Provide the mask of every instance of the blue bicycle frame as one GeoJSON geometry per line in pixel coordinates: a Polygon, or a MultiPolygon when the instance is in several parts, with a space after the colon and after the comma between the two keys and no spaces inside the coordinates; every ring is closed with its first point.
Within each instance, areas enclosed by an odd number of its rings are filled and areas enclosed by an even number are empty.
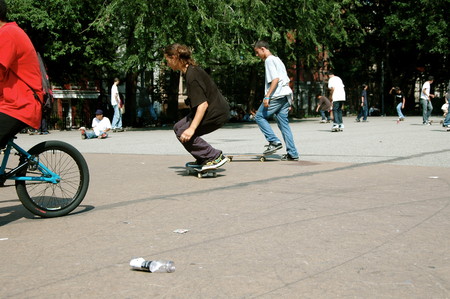
{"type": "Polygon", "coordinates": [[[53,172],[40,162],[38,158],[30,154],[19,146],[13,142],[14,137],[8,141],[7,146],[4,151],[4,155],[2,163],[0,170],[0,174],[4,180],[29,181],[49,182],[50,183],[57,184],[61,179],[59,175],[53,172]],[[15,168],[11,170],[7,173],[5,173],[6,168],[9,157],[12,147],[21,155],[26,158],[26,161],[15,168]],[[15,174],[24,168],[30,165],[35,165],[36,169],[42,173],[42,176],[15,176],[15,174]]]}

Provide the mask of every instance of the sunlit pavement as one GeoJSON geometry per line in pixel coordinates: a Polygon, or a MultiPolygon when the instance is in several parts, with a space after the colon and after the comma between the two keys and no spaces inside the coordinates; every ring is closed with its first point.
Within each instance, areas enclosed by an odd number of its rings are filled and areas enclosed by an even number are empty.
{"type": "MultiPolygon", "coordinates": [[[[450,237],[450,134],[439,125],[440,118],[435,117],[433,126],[422,126],[420,117],[409,117],[398,125],[394,117],[373,117],[366,123],[355,123],[353,118],[344,118],[345,132],[331,133],[331,124],[320,124],[318,119],[292,121],[292,128],[300,155],[299,162],[277,161],[277,155],[265,162],[249,158],[236,158],[219,170],[216,178],[199,178],[185,173],[184,164],[192,159],[176,139],[171,127],[113,133],[105,140],[82,140],[78,131],[53,132],[45,136],[19,135],[17,143],[26,149],[43,140],[57,139],[71,143],[83,153],[90,167],[91,180],[88,194],[80,207],[71,215],[53,219],[36,218],[21,206],[11,182],[0,190],[0,261],[2,265],[0,291],[2,298],[135,298],[139,297],[200,298],[319,298],[342,297],[373,298],[450,298],[450,237]],[[134,257],[174,260],[177,271],[169,274],[150,273],[130,270],[128,263],[134,257]],[[186,233],[175,233],[182,228],[186,233]]],[[[225,153],[257,153],[262,151],[266,142],[255,124],[231,124],[203,138],[225,153]]],[[[274,132],[281,136],[274,123],[274,132]]],[[[276,154],[285,154],[284,148],[276,154]]]]}

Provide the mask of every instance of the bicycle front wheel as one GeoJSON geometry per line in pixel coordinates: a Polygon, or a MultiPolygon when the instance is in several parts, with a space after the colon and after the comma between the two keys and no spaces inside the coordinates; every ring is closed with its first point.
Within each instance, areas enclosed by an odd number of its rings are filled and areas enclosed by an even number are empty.
{"type": "MultiPolygon", "coordinates": [[[[16,190],[19,198],[23,205],[31,212],[36,215],[43,217],[57,217],[65,215],[69,213],[79,206],[83,200],[87,192],[89,184],[89,172],[87,164],[84,158],[76,148],[62,141],[45,141],[31,148],[28,153],[38,158],[40,162],[53,172],[59,175],[61,179],[57,184],[47,182],[31,181],[16,181],[16,190]]],[[[29,167],[20,175],[27,176],[42,176],[42,172],[29,167]]]]}

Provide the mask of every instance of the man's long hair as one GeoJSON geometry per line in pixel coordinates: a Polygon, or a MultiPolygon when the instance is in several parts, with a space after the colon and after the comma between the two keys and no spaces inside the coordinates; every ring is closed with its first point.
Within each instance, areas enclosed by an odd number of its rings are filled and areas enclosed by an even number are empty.
{"type": "Polygon", "coordinates": [[[177,59],[181,65],[186,65],[184,64],[193,65],[197,65],[196,61],[192,58],[192,53],[191,49],[187,46],[182,44],[176,43],[175,43],[168,46],[164,49],[164,54],[166,55],[177,59]]]}

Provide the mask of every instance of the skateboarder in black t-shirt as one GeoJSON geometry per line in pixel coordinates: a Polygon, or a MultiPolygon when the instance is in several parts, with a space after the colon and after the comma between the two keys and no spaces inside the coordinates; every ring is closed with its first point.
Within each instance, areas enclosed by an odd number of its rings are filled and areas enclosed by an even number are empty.
{"type": "Polygon", "coordinates": [[[187,46],[179,44],[173,44],[166,47],[164,51],[164,55],[168,65],[172,69],[176,71],[181,71],[185,77],[188,97],[187,102],[191,109],[190,113],[185,117],[175,124],[174,129],[176,135],[186,149],[196,160],[195,165],[202,165],[202,170],[213,169],[217,168],[228,162],[228,158],[223,155],[221,150],[216,149],[199,136],[213,132],[223,126],[228,120],[230,115],[228,102],[224,98],[211,78],[202,68],[198,66],[192,56],[192,52],[187,46]]]}

